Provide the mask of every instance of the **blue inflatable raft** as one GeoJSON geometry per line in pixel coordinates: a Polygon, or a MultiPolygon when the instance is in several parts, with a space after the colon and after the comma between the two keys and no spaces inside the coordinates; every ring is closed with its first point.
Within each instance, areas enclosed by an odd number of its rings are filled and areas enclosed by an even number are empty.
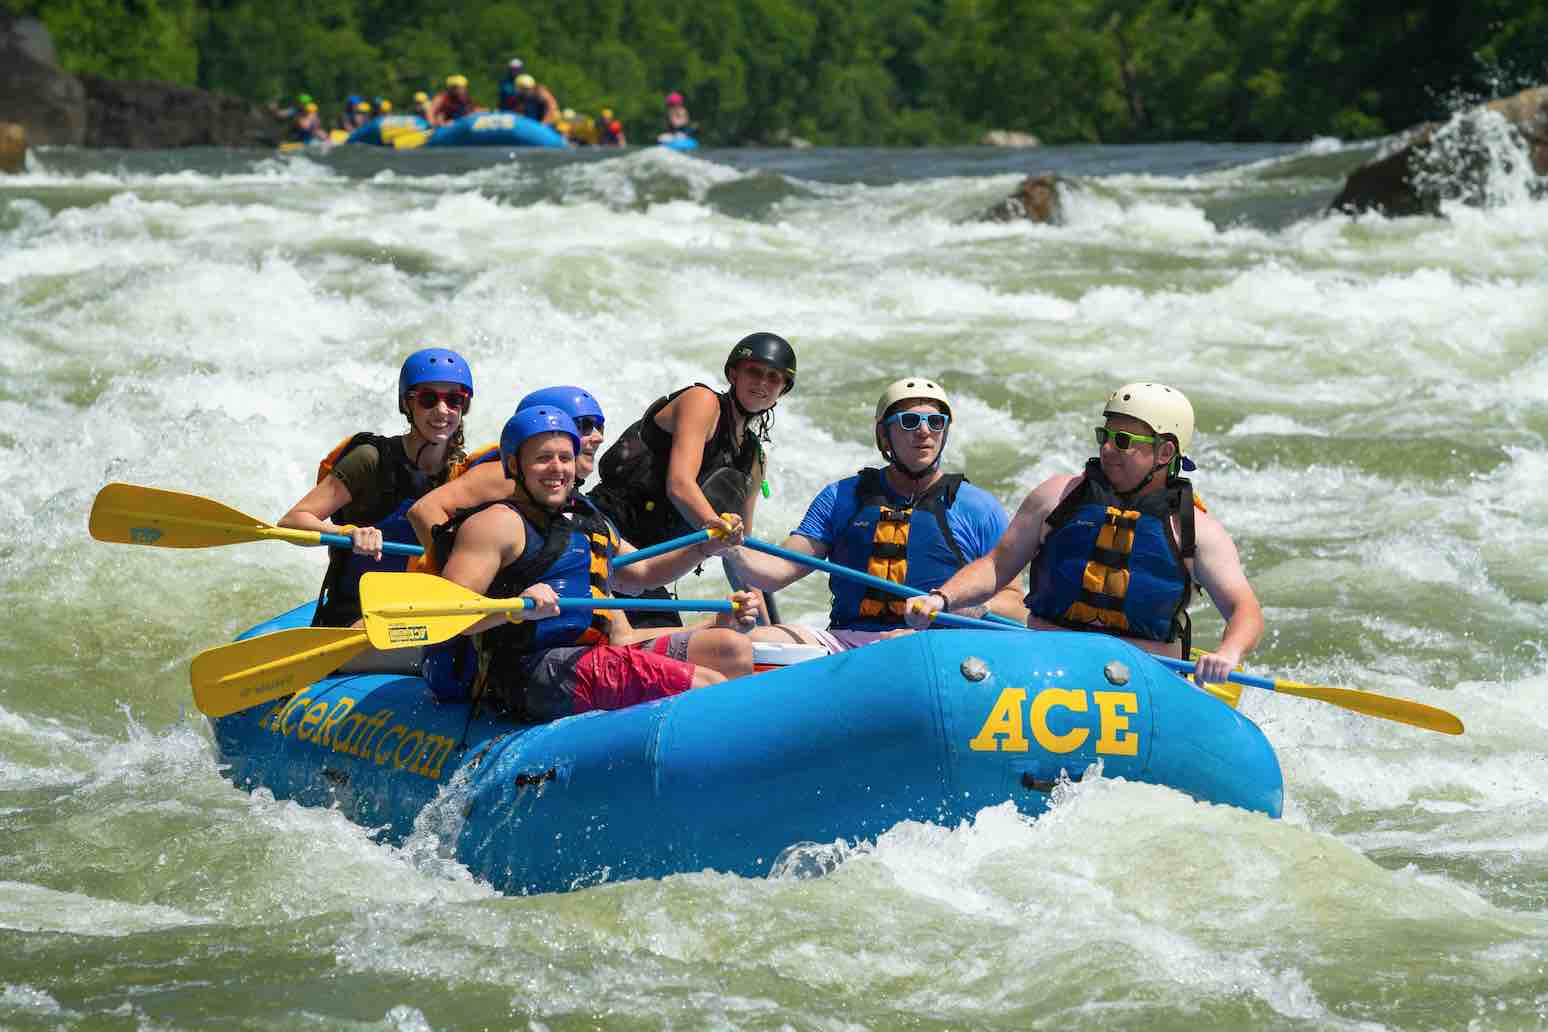
{"type": "MultiPolygon", "coordinates": [[[[1257,725],[1117,638],[1094,634],[939,630],[909,635],[624,710],[581,714],[544,725],[520,726],[435,700],[417,675],[382,673],[336,674],[285,700],[212,720],[218,751],[236,785],[311,805],[336,806],[351,819],[402,842],[428,806],[449,852],[476,876],[507,893],[561,891],[604,882],[707,869],[764,877],[791,845],[872,839],[904,819],[952,824],[1009,799],[1030,816],[1041,813],[1061,773],[1077,780],[1099,760],[1104,775],[1166,785],[1199,799],[1280,816],[1284,788],[1276,756],[1257,725]]],[[[250,635],[309,623],[311,604],[255,628],[250,635]]]]}
{"type": "Polygon", "coordinates": [[[425,147],[504,146],[564,148],[570,146],[562,135],[553,128],[535,120],[508,112],[487,112],[468,115],[435,130],[425,142],[425,147]]]}
{"type": "Polygon", "coordinates": [[[697,150],[700,146],[699,142],[694,135],[683,132],[663,133],[658,137],[658,145],[670,149],[684,152],[697,150]]]}

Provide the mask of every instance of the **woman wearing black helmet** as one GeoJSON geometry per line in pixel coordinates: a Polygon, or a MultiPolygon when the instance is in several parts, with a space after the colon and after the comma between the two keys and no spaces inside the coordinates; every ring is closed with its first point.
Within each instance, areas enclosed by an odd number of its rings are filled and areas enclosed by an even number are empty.
{"type": "Polygon", "coordinates": [[[731,532],[737,524],[749,528],[766,465],[762,444],[768,441],[775,403],[795,386],[796,358],[792,345],[776,334],[758,331],[741,339],[728,355],[724,369],[730,388],[722,393],[700,382],[658,399],[602,456],[598,466],[600,484],[589,494],[592,501],[614,520],[625,539],[642,548],[704,527],[731,532]]]}

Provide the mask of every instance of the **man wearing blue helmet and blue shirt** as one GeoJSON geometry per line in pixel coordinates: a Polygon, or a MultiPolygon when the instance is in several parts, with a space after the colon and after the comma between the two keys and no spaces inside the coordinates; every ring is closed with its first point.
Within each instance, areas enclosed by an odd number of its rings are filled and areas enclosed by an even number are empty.
{"type": "MultiPolygon", "coordinates": [[[[719,665],[703,666],[651,652],[610,644],[611,626],[606,612],[561,611],[555,601],[561,597],[606,597],[611,583],[636,592],[668,581],[734,542],[711,541],[613,571],[612,559],[633,550],[622,544],[608,520],[574,489],[576,458],[582,440],[571,416],[556,407],[540,404],[518,410],[505,425],[500,444],[500,463],[514,487],[509,497],[462,510],[435,532],[437,551],[445,557],[441,575],[465,588],[495,598],[527,598],[531,608],[487,618],[470,628],[479,656],[473,695],[496,699],[516,720],[540,722],[587,710],[621,708],[752,672],[751,642],[729,627],[700,632],[720,638],[713,651],[719,665]]],[[[750,628],[758,612],[751,596],[742,595],[738,624],[750,628]]]]}
{"type": "MultiPolygon", "coordinates": [[[[1004,509],[996,499],[958,474],[945,474],[940,468],[953,418],[947,393],[935,381],[919,376],[897,380],[884,390],[875,409],[875,442],[887,464],[826,486],[815,499],[783,547],[921,590],[936,588],[970,561],[989,553],[1009,522],[1004,509]]],[[[903,599],[851,580],[830,576],[832,604],[828,629],[783,624],[755,632],[756,639],[801,641],[838,652],[906,631],[903,599]]],[[[725,563],[751,586],[776,591],[813,571],[808,566],[742,548],[726,555],[725,563]]],[[[996,611],[1019,619],[1021,612],[1013,589],[991,600],[996,611]]]]}
{"type": "Polygon", "coordinates": [[[319,465],[317,484],[277,522],[282,527],[350,536],[353,551],[332,550],[314,621],[315,626],[349,626],[360,619],[358,583],[363,572],[401,570],[407,564],[400,558],[382,556],[383,540],[411,543],[416,539],[405,514],[412,503],[455,474],[464,455],[463,418],[473,398],[473,379],[467,362],[453,350],[428,347],[414,353],[403,363],[398,380],[398,408],[409,421],[409,432],[391,437],[362,431],[344,439],[319,465]]]}
{"type": "Polygon", "coordinates": [[[970,604],[1011,583],[1030,565],[1031,591],[1027,596],[1030,628],[1094,631],[1125,637],[1146,650],[1185,659],[1189,654],[1192,630],[1186,610],[1196,589],[1207,592],[1226,622],[1219,648],[1198,658],[1194,677],[1201,683],[1224,681],[1260,638],[1264,625],[1261,607],[1243,571],[1237,548],[1219,521],[1206,510],[1181,474],[1196,468],[1186,454],[1194,432],[1194,409],[1180,390],[1152,381],[1120,386],[1106,398],[1103,424],[1094,430],[1099,452],[1080,474],[1052,476],[1030,493],[992,554],[974,562],[925,598],[910,600],[909,624],[924,627],[939,609],[970,604]]]}

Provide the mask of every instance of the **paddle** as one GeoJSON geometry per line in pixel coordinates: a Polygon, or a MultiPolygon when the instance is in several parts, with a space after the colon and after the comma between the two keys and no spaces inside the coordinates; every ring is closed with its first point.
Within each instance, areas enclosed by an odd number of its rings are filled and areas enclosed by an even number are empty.
{"type": "MultiPolygon", "coordinates": [[[[746,538],[743,543],[748,548],[829,573],[830,575],[855,581],[904,598],[923,596],[928,592],[881,578],[819,558],[798,552],[755,538],[746,538]]],[[[952,626],[974,626],[985,623],[996,624],[1006,628],[1025,629],[1023,625],[1014,620],[988,612],[983,620],[974,620],[973,624],[957,624],[951,621],[941,621],[952,626]]],[[[964,617],[954,617],[953,619],[973,619],[964,617]]]]}
{"type": "Polygon", "coordinates": [[[711,536],[711,530],[701,530],[640,549],[612,560],[611,565],[614,569],[627,566],[679,548],[695,545],[708,540],[711,536]]]}
{"type": "MultiPolygon", "coordinates": [[[[101,489],[95,499],[89,519],[89,532],[95,540],[169,548],[201,548],[264,540],[279,540],[308,545],[327,545],[345,549],[352,547],[349,536],[277,527],[221,503],[195,495],[123,483],[110,483],[101,489]]],[[[419,556],[423,550],[417,545],[383,542],[384,554],[419,556]]]]}
{"type": "MultiPolygon", "coordinates": [[[[372,645],[381,650],[433,644],[448,640],[491,614],[515,612],[528,607],[528,600],[521,598],[489,599],[443,578],[427,574],[397,573],[366,573],[359,582],[364,624],[372,645]]],[[[622,599],[602,598],[560,598],[560,610],[597,609],[691,612],[732,612],[736,606],[728,600],[622,599]]]]}
{"type": "MultiPolygon", "coordinates": [[[[1275,680],[1234,672],[1229,675],[1228,681],[1284,694],[1326,702],[1344,709],[1425,729],[1453,735],[1461,735],[1465,728],[1459,718],[1444,710],[1408,700],[1352,689],[1307,684],[1284,680],[1275,680]]],[[[1195,666],[1194,662],[1153,655],[1158,662],[1181,673],[1193,673],[1195,666]]]]}
{"type": "MultiPolygon", "coordinates": [[[[1449,734],[1462,734],[1462,722],[1449,712],[1407,700],[1356,690],[1272,680],[1234,672],[1228,680],[1235,683],[1324,702],[1362,714],[1449,734]]],[[[914,596],[926,593],[759,540],[750,538],[743,543],[749,548],[855,580],[896,594],[914,596]]],[[[1029,630],[1007,619],[990,613],[990,619],[980,620],[942,612],[935,615],[934,622],[944,626],[1001,630],[1014,629],[1029,630]]],[[[1234,708],[1238,695],[1222,685],[1207,685],[1203,689],[1234,708]]],[[[1192,673],[1194,663],[1160,656],[1152,657],[1179,672],[1192,673]]]]}
{"type": "Polygon", "coordinates": [[[197,709],[210,717],[221,717],[292,694],[337,669],[369,646],[368,637],[358,628],[305,628],[281,630],[203,651],[194,658],[189,673],[197,709]]]}

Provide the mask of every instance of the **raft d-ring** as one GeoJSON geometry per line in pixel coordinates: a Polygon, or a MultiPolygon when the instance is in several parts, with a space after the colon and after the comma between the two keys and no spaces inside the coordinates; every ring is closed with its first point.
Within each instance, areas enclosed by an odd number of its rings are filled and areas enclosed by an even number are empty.
{"type": "Polygon", "coordinates": [[[978,657],[970,656],[962,660],[959,670],[962,676],[966,679],[973,682],[980,682],[986,679],[990,672],[986,663],[978,657]]]}
{"type": "Polygon", "coordinates": [[[1117,660],[1112,660],[1106,664],[1103,671],[1106,678],[1111,684],[1119,686],[1126,685],[1131,677],[1131,672],[1125,664],[1117,660]]]}

